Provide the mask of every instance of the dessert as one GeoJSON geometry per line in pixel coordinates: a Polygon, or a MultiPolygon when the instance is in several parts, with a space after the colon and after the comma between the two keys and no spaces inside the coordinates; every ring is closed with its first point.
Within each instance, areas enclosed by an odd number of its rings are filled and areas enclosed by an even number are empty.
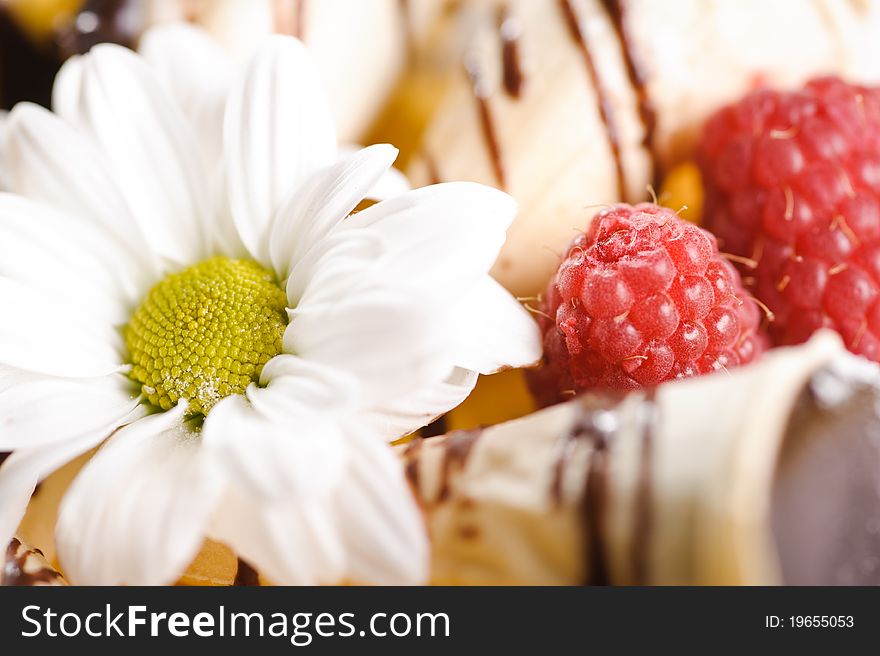
{"type": "Polygon", "coordinates": [[[742,287],[738,273],[720,256],[713,235],[679,218],[672,210],[647,203],[634,206],[618,205],[597,214],[587,231],[575,238],[543,298],[538,318],[544,335],[544,365],[531,376],[537,396],[547,404],[587,389],[627,390],[656,385],[669,379],[723,371],[754,361],[763,349],[763,338],[758,331],[760,320],[758,307],[742,287]]]}
{"type": "Polygon", "coordinates": [[[429,124],[420,155],[408,170],[415,182],[469,178],[504,188],[520,202],[520,213],[493,273],[516,296],[535,296],[545,288],[574,229],[583,230],[592,208],[617,201],[637,202],[648,198],[647,185],[658,186],[665,172],[691,155],[703,121],[716,109],[743,96],[758,84],[779,88],[792,88],[819,73],[836,73],[861,83],[880,79],[876,34],[880,27],[880,3],[787,0],[708,3],[698,0],[568,0],[539,2],[516,0],[467,6],[468,33],[474,34],[458,52],[447,96],[429,124]],[[500,5],[519,26],[514,57],[497,10],[500,5]],[[512,76],[520,80],[513,95],[504,84],[512,76]]]}
{"type": "Polygon", "coordinates": [[[776,0],[707,3],[696,0],[321,0],[111,0],[0,0],[0,107],[28,99],[48,106],[50,82],[60,64],[52,112],[21,102],[0,123],[0,436],[0,545],[11,539],[1,583],[238,585],[303,584],[778,584],[879,582],[880,372],[858,354],[880,361],[880,190],[880,97],[871,85],[880,79],[880,1],[776,0]],[[399,144],[416,190],[387,174],[398,153],[393,146],[338,147],[336,138],[399,144]]]}
{"type": "Polygon", "coordinates": [[[698,154],[706,187],[705,225],[717,235],[721,248],[744,258],[742,270],[753,292],[775,315],[768,332],[777,344],[799,344],[822,326],[838,330],[850,350],[875,361],[880,359],[880,305],[877,301],[880,284],[880,89],[847,84],[836,78],[821,78],[790,92],[761,90],[718,112],[707,124],[698,154]]]}
{"type": "Polygon", "coordinates": [[[731,373],[671,382],[653,389],[626,394],[594,392],[515,421],[488,428],[415,441],[401,449],[411,483],[427,516],[432,542],[432,581],[437,584],[661,584],[665,585],[878,584],[880,575],[874,555],[880,547],[880,497],[877,492],[880,451],[873,436],[880,427],[880,374],[875,367],[847,353],[833,333],[822,332],[804,346],[776,349],[759,362],[731,373]]]}

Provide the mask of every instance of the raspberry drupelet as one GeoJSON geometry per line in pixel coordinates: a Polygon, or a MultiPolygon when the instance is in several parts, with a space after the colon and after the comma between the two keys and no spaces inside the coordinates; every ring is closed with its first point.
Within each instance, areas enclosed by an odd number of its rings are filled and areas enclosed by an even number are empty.
{"type": "Polygon", "coordinates": [[[754,360],[763,350],[763,339],[758,331],[761,315],[756,305],[743,290],[738,272],[720,256],[714,239],[708,232],[679,218],[672,210],[652,204],[618,205],[597,214],[587,231],[572,242],[543,299],[539,322],[544,336],[544,366],[530,373],[530,384],[538,402],[546,405],[586,389],[631,390],[673,379],[728,369],[754,360]]]}
{"type": "Polygon", "coordinates": [[[774,344],[803,343],[817,328],[830,327],[838,330],[850,350],[876,361],[880,360],[880,157],[880,90],[851,85],[834,77],[810,81],[803,89],[790,92],[758,91],[734,105],[722,109],[707,123],[697,155],[706,187],[705,226],[715,233],[722,249],[753,261],[744,274],[754,294],[776,315],[768,330],[774,344]]]}

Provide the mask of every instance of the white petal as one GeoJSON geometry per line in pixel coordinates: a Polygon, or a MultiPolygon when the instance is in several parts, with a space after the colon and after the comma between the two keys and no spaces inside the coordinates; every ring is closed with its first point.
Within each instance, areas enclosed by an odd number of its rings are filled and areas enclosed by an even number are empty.
{"type": "Polygon", "coordinates": [[[211,538],[227,544],[271,582],[282,585],[303,585],[336,584],[342,582],[344,575],[345,555],[336,527],[330,502],[326,500],[308,500],[281,505],[267,506],[262,500],[249,497],[245,491],[232,489],[224,499],[211,531],[211,538]]]}
{"type": "Polygon", "coordinates": [[[261,47],[231,91],[224,121],[224,157],[226,162],[230,204],[235,222],[244,244],[256,259],[268,263],[268,228],[270,220],[281,204],[307,176],[332,163],[335,157],[335,136],[332,116],[318,80],[316,71],[303,44],[293,38],[276,35],[268,39],[265,46],[261,47]]]}
{"type": "Polygon", "coordinates": [[[0,544],[7,544],[20,522],[37,483],[68,462],[98,445],[108,437],[118,426],[114,423],[92,433],[87,433],[57,444],[52,444],[42,447],[19,450],[10,455],[0,467],[0,497],[3,501],[0,505],[0,544]]]}
{"type": "Polygon", "coordinates": [[[206,221],[207,181],[197,142],[184,117],[144,61],[127,49],[112,44],[99,44],[82,58],[82,80],[78,122],[101,146],[112,166],[114,176],[140,226],[154,250],[179,265],[201,260],[205,253],[205,239],[202,227],[206,221]]]}
{"type": "Polygon", "coordinates": [[[220,160],[222,149],[222,127],[225,102],[231,82],[231,73],[234,64],[225,50],[205,32],[191,25],[178,23],[150,28],[141,38],[138,50],[155,71],[169,93],[191,124],[206,158],[206,163],[212,167],[220,160]]]}
{"type": "MultiPolygon", "coordinates": [[[[323,493],[339,479],[344,462],[344,455],[336,416],[331,408],[310,408],[291,399],[284,422],[269,419],[255,409],[246,398],[240,395],[232,395],[222,400],[209,412],[202,430],[203,445],[210,453],[248,493],[270,502],[293,499],[306,499],[314,495],[323,493]]],[[[250,394],[270,396],[281,393],[270,389],[262,389],[250,394]]]]}
{"type": "Polygon", "coordinates": [[[397,149],[388,145],[375,145],[352,154],[310,177],[282,204],[273,222],[270,241],[270,252],[272,264],[280,279],[286,280],[288,274],[309,249],[325,237],[330,230],[346,217],[377,183],[390,168],[398,153],[397,149]]]}
{"type": "MultiPolygon", "coordinates": [[[[412,189],[408,179],[402,172],[395,168],[389,168],[370,189],[364,197],[376,201],[381,201],[401,194],[412,189]]],[[[338,160],[346,159],[364,148],[362,146],[351,144],[339,145],[337,156],[338,160]]]]}
{"type": "Polygon", "coordinates": [[[88,463],[68,490],[61,505],[56,535],[61,564],[73,583],[99,585],[156,585],[173,583],[197,554],[222,489],[222,480],[211,469],[211,464],[204,456],[197,437],[181,424],[185,403],[170,411],[150,416],[121,429],[88,463]]]}
{"type": "Polygon", "coordinates": [[[355,430],[348,430],[347,446],[353,452],[341,484],[335,495],[335,516],[345,544],[348,578],[357,583],[388,585],[418,585],[427,582],[429,567],[429,547],[426,526],[405,479],[401,462],[387,445],[355,430]]]}
{"type": "Polygon", "coordinates": [[[541,336],[537,323],[521,304],[512,297],[502,286],[489,276],[485,277],[467,294],[455,312],[458,341],[455,364],[485,374],[491,374],[505,368],[517,368],[533,365],[540,359],[542,351],[541,336]]]}
{"type": "Polygon", "coordinates": [[[52,91],[52,108],[54,112],[72,125],[78,125],[80,121],[82,87],[83,67],[83,55],[72,55],[61,67],[55,78],[52,91]]]}
{"type": "Polygon", "coordinates": [[[371,403],[388,401],[415,388],[441,380],[448,372],[452,364],[446,356],[452,336],[447,333],[433,308],[424,304],[418,294],[371,282],[369,272],[358,276],[358,268],[353,268],[334,279],[331,275],[315,276],[309,289],[295,310],[291,311],[291,321],[285,332],[283,341],[285,353],[295,353],[333,368],[352,373],[362,382],[366,400],[371,403]],[[313,287],[316,291],[314,298],[308,294],[313,287]]]}
{"type": "Polygon", "coordinates": [[[155,280],[155,274],[149,274],[149,268],[140,266],[138,260],[103,228],[13,194],[0,193],[0,275],[39,290],[51,298],[56,297],[63,284],[67,289],[65,296],[79,307],[84,314],[106,323],[120,325],[128,321],[134,308],[155,280]]]}
{"type": "Polygon", "coordinates": [[[223,139],[223,122],[225,106],[232,80],[234,64],[226,51],[205,32],[189,24],[178,23],[150,28],[140,39],[139,51],[156,72],[168,92],[183,112],[199,144],[208,180],[210,228],[208,232],[211,253],[219,253],[236,258],[247,257],[247,252],[240,240],[229,209],[225,180],[225,167],[222,161],[223,139]],[[182,60],[189,63],[182,66],[182,60]]]}
{"type": "Polygon", "coordinates": [[[478,376],[476,372],[457,367],[446,380],[408,393],[372,409],[364,414],[364,430],[369,431],[386,441],[391,441],[427,425],[437,418],[463,402],[469,395],[477,382],[478,376]]]}
{"type": "Polygon", "coordinates": [[[434,185],[408,192],[372,206],[354,215],[336,228],[340,232],[365,230],[380,236],[388,254],[383,267],[389,280],[402,280],[422,294],[426,302],[434,300],[445,304],[456,301],[488,272],[506,238],[506,231],[515,215],[516,205],[512,198],[503,192],[475,183],[457,182],[434,185]]]}
{"type": "Polygon", "coordinates": [[[143,249],[144,236],[110,174],[108,162],[90,141],[47,110],[29,103],[20,103],[10,115],[7,137],[7,156],[10,169],[7,180],[10,191],[44,203],[76,218],[76,223],[99,227],[113,237],[114,250],[123,252],[115,258],[127,278],[131,269],[155,277],[158,270],[151,253],[143,249]]]}
{"type": "Polygon", "coordinates": [[[6,365],[0,364],[0,393],[4,392],[11,387],[43,378],[42,376],[10,367],[6,365]]]}
{"type": "Polygon", "coordinates": [[[0,276],[0,305],[4,313],[4,320],[0,321],[0,363],[20,369],[48,375],[72,377],[98,377],[116,372],[121,366],[122,338],[109,326],[87,315],[66,290],[62,289],[53,296],[39,292],[33,288],[0,276]]]}
{"type": "MultiPolygon", "coordinates": [[[[360,274],[375,268],[383,258],[385,249],[381,236],[365,230],[361,231],[332,232],[316,244],[294,264],[287,281],[286,289],[290,306],[295,307],[299,306],[308,288],[310,297],[328,299],[344,290],[344,287],[330,290],[322,285],[328,280],[333,278],[343,285],[348,284],[353,276],[360,286],[367,280],[360,274]],[[315,284],[318,277],[322,284],[315,284]]],[[[368,279],[374,282],[377,276],[373,275],[368,279]]]]}
{"type": "Polygon", "coordinates": [[[279,394],[262,394],[256,386],[250,387],[247,394],[252,403],[267,418],[280,420],[288,413],[286,409],[291,403],[296,404],[290,409],[297,411],[302,404],[308,407],[331,409],[342,412],[350,410],[358,404],[360,391],[356,379],[346,372],[334,369],[313,361],[286,354],[282,354],[271,359],[264,366],[260,377],[261,384],[279,394]]]}
{"type": "Polygon", "coordinates": [[[366,196],[369,199],[377,201],[383,201],[400,195],[412,189],[409,179],[400,171],[394,167],[388,169],[378,181],[371,188],[366,196]]]}
{"type": "Polygon", "coordinates": [[[0,470],[0,490],[4,494],[3,503],[0,508],[0,544],[8,545],[14,536],[15,532],[25,513],[36,486],[36,480],[29,479],[7,484],[1,467],[0,470]]]}
{"type": "Polygon", "coordinates": [[[64,442],[79,435],[99,433],[106,425],[119,425],[139,406],[139,399],[132,395],[132,385],[125,376],[116,375],[98,379],[24,378],[0,392],[0,451],[10,451],[64,442]]]}

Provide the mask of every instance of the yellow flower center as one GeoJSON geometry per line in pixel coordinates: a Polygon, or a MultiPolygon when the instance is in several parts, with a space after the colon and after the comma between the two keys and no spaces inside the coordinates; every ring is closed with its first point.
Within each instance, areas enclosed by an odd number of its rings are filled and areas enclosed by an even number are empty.
{"type": "Polygon", "coordinates": [[[271,272],[253,261],[214,257],[164,279],[151,289],[123,331],[132,367],[130,377],[141,384],[144,395],[155,405],[167,411],[181,399],[189,400],[189,415],[206,415],[219,400],[231,394],[243,394],[250,383],[258,381],[263,365],[281,351],[283,334],[287,323],[286,296],[271,272]]]}

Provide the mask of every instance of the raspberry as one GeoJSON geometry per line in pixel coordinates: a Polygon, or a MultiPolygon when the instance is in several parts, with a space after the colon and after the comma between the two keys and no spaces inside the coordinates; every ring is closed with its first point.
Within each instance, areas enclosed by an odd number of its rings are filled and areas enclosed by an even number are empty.
{"type": "Polygon", "coordinates": [[[769,327],[770,339],[778,345],[801,343],[820,327],[832,327],[840,333],[851,351],[880,361],[880,131],[880,90],[851,85],[833,77],[810,81],[803,89],[791,92],[758,91],[713,116],[706,125],[698,151],[698,159],[706,189],[704,225],[715,233],[722,249],[753,262],[745,278],[755,296],[768,306],[776,317],[769,327]]]}
{"type": "Polygon", "coordinates": [[[594,388],[625,390],[654,385],[673,378],[691,376],[734,367],[754,360],[764,349],[763,339],[758,332],[760,315],[751,299],[744,294],[738,272],[719,255],[714,238],[708,232],[679,218],[672,210],[651,204],[619,205],[599,213],[588,230],[573,241],[544,297],[539,320],[544,338],[544,367],[529,373],[532,390],[542,404],[552,403],[571,393],[594,388]]]}

